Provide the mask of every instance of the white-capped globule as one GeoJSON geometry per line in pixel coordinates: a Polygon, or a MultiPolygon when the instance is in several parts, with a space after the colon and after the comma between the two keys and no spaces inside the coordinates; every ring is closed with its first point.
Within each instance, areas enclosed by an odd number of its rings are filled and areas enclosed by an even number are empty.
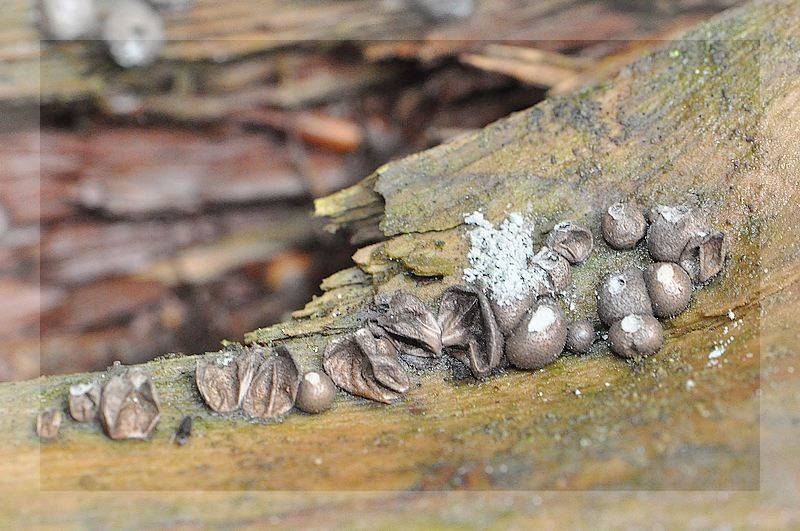
{"type": "Polygon", "coordinates": [[[647,249],[654,261],[679,262],[681,255],[690,239],[697,234],[705,230],[704,223],[693,209],[684,205],[674,206],[657,205],[648,211],[648,216],[650,223],[646,236],[647,249]]]}
{"type": "Polygon", "coordinates": [[[565,316],[558,304],[552,301],[543,301],[528,311],[506,343],[506,357],[511,364],[521,369],[530,370],[538,369],[556,360],[563,350],[566,342],[567,334],[567,325],[565,316]]]}
{"type": "Polygon", "coordinates": [[[591,322],[587,320],[579,320],[571,323],[568,327],[568,330],[565,348],[570,351],[579,354],[587,352],[592,346],[596,337],[595,329],[591,322]]]}
{"type": "Polygon", "coordinates": [[[625,358],[637,358],[654,354],[660,350],[663,344],[663,329],[659,321],[651,315],[639,315],[631,314],[614,323],[609,330],[609,340],[612,351],[625,358]]]}
{"type": "Polygon", "coordinates": [[[630,267],[621,272],[606,276],[598,289],[597,302],[598,314],[602,323],[609,327],[615,322],[630,314],[653,315],[652,306],[643,277],[642,271],[635,267],[630,267]]]}
{"type": "Polygon", "coordinates": [[[164,31],[162,19],[156,11],[148,4],[142,0],[119,0],[110,6],[110,11],[103,24],[102,35],[115,62],[125,68],[149,65],[157,58],[164,44],[164,31]]]}
{"type": "Polygon", "coordinates": [[[97,29],[98,21],[94,0],[39,0],[39,15],[41,19],[42,28],[49,37],[56,40],[73,40],[91,35],[97,29]]]}
{"type": "Polygon", "coordinates": [[[579,225],[573,221],[565,221],[558,224],[551,230],[546,239],[546,245],[559,254],[572,264],[577,264],[582,262],[587,259],[593,248],[593,235],[589,230],[579,225]]]}
{"type": "Polygon", "coordinates": [[[684,311],[689,305],[693,290],[691,279],[681,266],[670,262],[659,262],[646,267],[643,276],[652,305],[653,313],[656,317],[663,318],[672,317],[684,311]]]}
{"type": "Polygon", "coordinates": [[[302,411],[307,413],[316,414],[328,410],[331,406],[335,397],[336,391],[336,386],[328,375],[321,371],[312,370],[304,374],[300,382],[295,405],[302,411]]]}
{"type": "Polygon", "coordinates": [[[602,233],[605,240],[612,248],[619,250],[632,250],[645,235],[647,228],[647,223],[641,210],[635,206],[625,203],[618,202],[613,204],[607,209],[602,218],[601,225],[602,233]]]}

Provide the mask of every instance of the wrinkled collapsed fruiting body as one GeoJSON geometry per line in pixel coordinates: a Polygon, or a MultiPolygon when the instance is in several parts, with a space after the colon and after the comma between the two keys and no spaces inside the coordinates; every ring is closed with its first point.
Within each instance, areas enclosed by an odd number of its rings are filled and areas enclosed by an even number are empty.
{"type": "Polygon", "coordinates": [[[717,275],[723,268],[727,252],[727,244],[724,233],[717,231],[706,233],[702,232],[689,239],[680,257],[679,264],[684,268],[693,282],[697,283],[703,283],[707,282],[717,275]]]}
{"type": "Polygon", "coordinates": [[[619,250],[632,250],[645,235],[647,228],[647,223],[641,210],[629,204],[619,202],[610,206],[603,215],[601,225],[603,237],[612,248],[619,250]]]}
{"type": "Polygon", "coordinates": [[[379,307],[383,307],[383,311],[374,319],[374,323],[398,341],[402,350],[409,354],[420,356],[439,357],[442,353],[442,333],[441,326],[436,317],[419,298],[410,293],[402,291],[397,291],[384,302],[381,297],[376,297],[376,303],[379,307]]]}
{"type": "Polygon", "coordinates": [[[62,419],[61,411],[55,408],[50,408],[40,412],[37,417],[36,426],[37,435],[42,439],[49,440],[56,438],[58,435],[62,419]]]}
{"type": "Polygon", "coordinates": [[[697,215],[695,211],[684,205],[675,207],[659,205],[649,210],[648,215],[651,223],[647,231],[646,239],[647,249],[654,261],[679,262],[681,254],[692,236],[704,231],[704,223],[697,215]]]}
{"type": "Polygon", "coordinates": [[[478,379],[484,378],[499,364],[503,354],[504,340],[496,322],[490,303],[481,289],[468,285],[456,285],[448,288],[442,295],[437,318],[442,331],[442,343],[447,353],[468,366],[473,376],[478,379]]]}
{"type": "Polygon", "coordinates": [[[410,386],[410,380],[404,368],[398,360],[397,351],[392,341],[384,337],[375,336],[371,329],[364,327],[352,334],[330,342],[327,346],[323,356],[323,365],[326,372],[337,386],[351,394],[384,403],[391,403],[401,398],[410,386]]]}
{"type": "Polygon", "coordinates": [[[661,262],[649,265],[644,271],[643,276],[652,305],[653,313],[656,317],[665,318],[674,316],[684,311],[689,305],[693,290],[691,279],[681,266],[670,262],[661,262]]]}
{"type": "Polygon", "coordinates": [[[663,329],[659,321],[651,315],[628,315],[613,324],[609,330],[609,340],[612,351],[623,357],[634,358],[655,354],[660,350],[663,344],[663,329]]]}
{"type": "Polygon", "coordinates": [[[97,416],[101,395],[101,388],[99,383],[95,382],[80,384],[70,386],[68,404],[70,414],[75,421],[82,422],[92,422],[97,416]]]}
{"type": "Polygon", "coordinates": [[[556,225],[548,235],[546,239],[546,245],[558,253],[572,264],[577,264],[582,262],[587,259],[593,248],[593,236],[589,230],[579,225],[573,221],[565,221],[556,225]]]}
{"type": "Polygon", "coordinates": [[[103,24],[102,35],[107,44],[111,55],[117,64],[125,68],[148,65],[157,58],[164,44],[164,31],[162,19],[151,6],[142,0],[120,0],[112,5],[110,11],[103,24]]]}
{"type": "Polygon", "coordinates": [[[335,397],[336,389],[335,385],[329,376],[321,371],[309,371],[303,375],[298,391],[296,402],[296,406],[302,411],[313,414],[319,413],[328,410],[331,406],[335,397]]]}
{"type": "Polygon", "coordinates": [[[615,322],[630,314],[652,315],[653,311],[651,303],[644,280],[642,271],[635,267],[630,267],[619,273],[606,276],[599,287],[597,303],[598,314],[601,320],[606,326],[610,326],[615,322]]]}
{"type": "Polygon", "coordinates": [[[97,29],[98,19],[93,0],[39,0],[39,13],[41,18],[42,28],[50,38],[58,40],[73,40],[91,35],[97,29]]]}
{"type": "Polygon", "coordinates": [[[261,419],[270,419],[282,416],[289,412],[294,405],[300,380],[299,370],[289,350],[284,346],[278,346],[263,360],[254,375],[241,403],[242,411],[248,416],[261,419]]]}
{"type": "Polygon", "coordinates": [[[539,304],[527,312],[506,344],[506,356],[511,364],[521,369],[531,370],[538,369],[556,360],[563,350],[566,342],[567,332],[567,323],[563,312],[556,302],[545,301],[539,304]]]}
{"type": "Polygon", "coordinates": [[[161,408],[158,394],[148,374],[140,369],[134,368],[128,370],[122,375],[112,377],[105,385],[102,392],[100,411],[100,417],[107,434],[111,439],[146,439],[151,436],[161,416],[161,408]]]}
{"type": "Polygon", "coordinates": [[[596,334],[593,324],[587,320],[574,321],[569,325],[565,347],[569,351],[580,354],[588,351],[592,346],[596,338],[596,334]]]}
{"type": "Polygon", "coordinates": [[[212,360],[198,359],[196,371],[196,383],[201,395],[205,402],[213,411],[225,414],[239,409],[262,360],[262,351],[258,349],[249,349],[237,356],[231,354],[212,360]]]}
{"type": "Polygon", "coordinates": [[[556,252],[545,246],[531,259],[531,267],[541,267],[547,274],[556,293],[563,293],[570,285],[572,276],[570,263],[566,259],[556,252]]]}

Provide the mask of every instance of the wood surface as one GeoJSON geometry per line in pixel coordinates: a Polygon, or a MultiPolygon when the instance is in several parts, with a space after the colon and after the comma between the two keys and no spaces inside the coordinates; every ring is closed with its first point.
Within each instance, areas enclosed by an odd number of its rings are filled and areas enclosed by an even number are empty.
{"type": "MultiPolygon", "coordinates": [[[[568,356],[537,373],[509,371],[482,382],[454,380],[448,372],[426,373],[400,404],[383,406],[339,394],[332,410],[320,416],[291,415],[281,424],[264,425],[216,417],[203,406],[192,379],[197,357],[166,357],[144,365],[153,375],[164,405],[163,417],[152,442],[111,442],[97,428],[66,421],[56,442],[40,444],[31,428],[39,408],[64,405],[69,385],[108,374],[69,375],[0,385],[0,526],[82,527],[305,526],[401,526],[409,528],[495,526],[555,527],[617,525],[795,527],[798,523],[796,485],[800,478],[798,405],[800,278],[800,233],[797,229],[800,165],[796,136],[800,120],[800,3],[786,1],[753,3],[730,12],[626,68],[611,82],[551,99],[452,142],[384,166],[360,184],[317,202],[318,213],[329,217],[334,228],[367,222],[380,228],[386,239],[356,252],[355,267],[327,280],[324,291],[290,322],[251,332],[245,340],[287,344],[303,367],[317,367],[326,341],[353,328],[355,311],[377,291],[411,289],[430,301],[458,278],[466,259],[463,216],[479,208],[496,222],[512,211],[528,211],[542,234],[563,218],[583,220],[599,236],[599,214],[610,201],[627,198],[643,203],[689,203],[699,207],[733,240],[726,272],[697,294],[688,312],[665,323],[667,341],[661,353],[638,364],[619,360],[600,343],[586,356],[568,356]],[[191,442],[181,448],[169,441],[183,414],[196,419],[191,442]],[[732,337],[722,357],[711,364],[710,350],[732,337]],[[584,490],[657,492],[588,492],[584,490]]],[[[574,269],[574,316],[593,315],[593,290],[600,276],[625,264],[646,262],[643,252],[617,253],[600,244],[588,262],[574,269]]]]}

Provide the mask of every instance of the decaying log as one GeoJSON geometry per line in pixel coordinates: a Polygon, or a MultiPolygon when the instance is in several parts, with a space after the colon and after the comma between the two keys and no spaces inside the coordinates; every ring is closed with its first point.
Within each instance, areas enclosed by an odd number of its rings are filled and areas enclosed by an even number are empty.
{"type": "MultiPolygon", "coordinates": [[[[281,424],[263,425],[217,417],[204,407],[193,384],[196,356],[169,357],[145,364],[161,393],[164,416],[152,442],[112,442],[95,426],[65,421],[58,440],[40,445],[31,426],[39,408],[64,405],[68,385],[116,373],[61,376],[0,386],[0,510],[10,525],[96,525],[159,526],[183,524],[259,525],[273,521],[290,525],[428,525],[435,523],[563,526],[655,522],[682,527],[697,512],[704,514],[700,525],[719,526],[754,522],[769,528],[796,525],[798,516],[793,483],[799,475],[797,453],[798,312],[800,305],[800,232],[792,230],[800,213],[796,132],[800,122],[799,62],[800,4],[788,1],[755,3],[729,13],[624,69],[613,81],[592,89],[554,98],[450,143],[384,166],[360,184],[317,202],[318,212],[331,218],[334,227],[349,227],[363,220],[378,221],[383,238],[355,254],[356,267],[328,279],[325,292],[294,320],[249,334],[245,340],[288,345],[303,368],[317,367],[326,341],[352,328],[354,311],[376,292],[406,288],[430,301],[458,279],[465,262],[463,215],[479,209],[495,222],[511,211],[528,211],[542,234],[561,219],[580,219],[597,232],[600,211],[613,199],[695,204],[733,238],[726,274],[697,294],[688,312],[667,322],[664,351],[638,364],[625,363],[600,346],[584,357],[567,356],[538,373],[506,372],[481,383],[453,381],[448,373],[428,372],[402,403],[382,407],[339,394],[332,410],[320,416],[292,415],[281,424]],[[391,493],[230,493],[228,489],[265,490],[632,489],[743,490],[735,493],[644,493],[634,500],[619,493],[503,493],[414,495],[391,493]],[[186,414],[194,418],[193,438],[180,448],[169,440],[186,414]],[[725,341],[725,353],[713,363],[708,353],[725,341]],[[99,490],[124,492],[28,492],[39,487],[46,491],[99,490]],[[214,490],[195,493],[135,491],[214,490]]],[[[644,257],[613,252],[601,245],[585,264],[575,269],[575,317],[592,315],[594,286],[602,273],[644,257]]]]}

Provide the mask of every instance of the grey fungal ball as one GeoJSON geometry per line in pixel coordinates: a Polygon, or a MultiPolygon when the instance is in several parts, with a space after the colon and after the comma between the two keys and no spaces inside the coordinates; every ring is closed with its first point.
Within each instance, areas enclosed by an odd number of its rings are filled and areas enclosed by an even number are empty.
{"type": "Polygon", "coordinates": [[[97,14],[95,9],[94,0],[39,0],[39,14],[41,18],[42,30],[51,38],[57,40],[73,40],[91,35],[96,29],[98,23],[97,14]]]}
{"type": "Polygon", "coordinates": [[[691,279],[684,269],[678,265],[670,262],[661,262],[650,265],[644,272],[643,276],[652,305],[654,316],[662,318],[672,317],[684,311],[689,305],[693,290],[691,279]]]}
{"type": "Polygon", "coordinates": [[[546,239],[546,245],[558,253],[572,264],[577,264],[583,262],[590,254],[593,248],[593,237],[591,232],[573,221],[566,221],[558,224],[551,230],[546,239]]]}
{"type": "Polygon", "coordinates": [[[50,408],[40,412],[37,417],[36,426],[37,435],[44,440],[51,440],[57,437],[60,429],[62,418],[61,411],[55,408],[50,408]]]}
{"type": "Polygon", "coordinates": [[[506,344],[506,356],[511,364],[521,369],[530,370],[538,369],[556,360],[563,350],[566,342],[567,332],[567,326],[564,314],[560,307],[554,302],[543,302],[527,312],[506,344]]]}
{"type": "Polygon", "coordinates": [[[579,354],[587,352],[592,346],[596,337],[595,327],[587,320],[578,320],[569,325],[565,346],[567,350],[579,354]]]}
{"type": "Polygon", "coordinates": [[[504,305],[500,305],[489,296],[489,300],[498,328],[504,337],[508,337],[516,327],[526,312],[536,300],[537,294],[534,289],[520,299],[512,301],[504,305]]]}
{"type": "Polygon", "coordinates": [[[645,235],[647,227],[647,223],[641,210],[629,204],[618,202],[610,206],[603,215],[601,223],[602,234],[606,242],[613,248],[619,250],[632,250],[645,235]]]}
{"type": "Polygon", "coordinates": [[[614,353],[626,358],[637,358],[654,354],[660,350],[663,344],[663,329],[660,323],[655,317],[648,315],[628,315],[612,325],[609,331],[609,338],[611,349],[614,353]]]}
{"type": "Polygon", "coordinates": [[[702,232],[690,238],[680,257],[679,263],[684,268],[693,282],[700,283],[707,282],[717,275],[723,269],[727,251],[727,244],[724,233],[717,231],[713,231],[709,233],[702,232]]]}
{"type": "Polygon", "coordinates": [[[328,410],[331,406],[335,397],[336,391],[335,385],[329,376],[321,371],[310,371],[305,373],[301,380],[295,404],[301,411],[314,414],[328,410]]]}
{"type": "Polygon", "coordinates": [[[532,265],[540,267],[547,273],[550,280],[556,293],[562,293],[567,290],[571,282],[571,267],[569,262],[561,255],[548,247],[544,246],[540,250],[531,260],[532,265]]]}
{"type": "Polygon", "coordinates": [[[658,205],[650,210],[648,214],[651,223],[647,231],[646,239],[647,249],[654,261],[678,262],[682,253],[688,242],[693,236],[703,231],[703,223],[692,209],[682,205],[677,207],[658,205]]]}
{"type": "Polygon", "coordinates": [[[125,68],[148,65],[154,61],[159,55],[164,43],[164,31],[162,19],[151,6],[140,0],[122,0],[113,4],[110,12],[103,24],[102,35],[108,46],[110,54],[119,65],[125,68]]]}
{"type": "Polygon", "coordinates": [[[608,275],[604,278],[598,290],[597,301],[598,314],[601,320],[606,326],[610,326],[615,322],[630,314],[653,315],[652,307],[643,276],[642,271],[635,267],[629,267],[620,273],[608,275]]]}

